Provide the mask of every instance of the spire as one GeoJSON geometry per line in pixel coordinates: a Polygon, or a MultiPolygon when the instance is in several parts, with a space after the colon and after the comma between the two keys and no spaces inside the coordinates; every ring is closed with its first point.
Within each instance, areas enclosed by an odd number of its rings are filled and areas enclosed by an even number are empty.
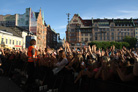
{"type": "Polygon", "coordinates": [[[92,18],[92,25],[93,23],[93,16],[92,18]]]}
{"type": "Polygon", "coordinates": [[[41,12],[41,8],[40,6],[40,10],[41,12]]]}

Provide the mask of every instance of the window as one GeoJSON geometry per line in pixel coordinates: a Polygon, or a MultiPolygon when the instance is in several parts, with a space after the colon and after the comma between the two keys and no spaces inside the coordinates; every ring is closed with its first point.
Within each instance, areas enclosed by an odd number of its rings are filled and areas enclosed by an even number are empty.
{"type": "Polygon", "coordinates": [[[133,33],[131,33],[131,36],[133,36],[133,33]]]}
{"type": "Polygon", "coordinates": [[[81,38],[81,41],[83,41],[83,38],[81,38]]]}
{"type": "Polygon", "coordinates": [[[97,32],[95,32],[96,37],[97,36],[97,32]]]}
{"type": "Polygon", "coordinates": [[[109,31],[109,29],[106,30],[109,31]]]}
{"type": "Polygon", "coordinates": [[[112,37],[112,40],[114,40],[114,37],[112,37]]]}
{"type": "Polygon", "coordinates": [[[105,41],[105,37],[104,35],[104,39],[105,41]]]}
{"type": "Polygon", "coordinates": [[[129,36],[129,33],[128,34],[129,36]]]}
{"type": "Polygon", "coordinates": [[[26,25],[28,25],[28,21],[26,21],[26,25]]]}
{"type": "Polygon", "coordinates": [[[90,41],[92,41],[92,38],[90,38],[90,41]]]}
{"type": "Polygon", "coordinates": [[[82,36],[83,36],[82,32],[81,35],[82,36]]]}
{"type": "Polygon", "coordinates": [[[14,39],[13,41],[13,46],[14,44],[14,39]]]}
{"type": "Polygon", "coordinates": [[[114,31],[114,29],[111,29],[111,31],[114,31]]]}
{"type": "Polygon", "coordinates": [[[109,40],[109,36],[107,36],[107,40],[109,40]]]}
{"type": "Polygon", "coordinates": [[[102,40],[102,36],[101,35],[100,40],[102,40]]]}
{"type": "Polygon", "coordinates": [[[71,29],[71,32],[74,32],[74,29],[71,29]]]}
{"type": "Polygon", "coordinates": [[[114,35],[113,31],[112,33],[112,37],[114,35]]]}
{"type": "Polygon", "coordinates": [[[4,42],[4,38],[2,38],[2,42],[4,42]]]}
{"type": "Polygon", "coordinates": [[[88,38],[85,38],[85,41],[88,41],[88,38]]]}
{"type": "Polygon", "coordinates": [[[120,30],[123,31],[123,29],[120,30]]]}
{"type": "Polygon", "coordinates": [[[126,30],[129,31],[129,29],[126,30]]]}
{"type": "Polygon", "coordinates": [[[80,46],[80,43],[75,44],[78,46],[80,46]]]}
{"type": "Polygon", "coordinates": [[[92,36],[92,34],[89,35],[92,36]]]}
{"type": "Polygon", "coordinates": [[[85,33],[85,36],[88,36],[88,33],[85,33]]]}
{"type": "Polygon", "coordinates": [[[94,31],[98,31],[98,29],[96,28],[94,28],[94,31]]]}
{"type": "Polygon", "coordinates": [[[8,39],[6,39],[6,44],[8,44],[8,39]]]}
{"type": "Polygon", "coordinates": [[[126,29],[123,30],[126,31],[126,29]]]}
{"type": "Polygon", "coordinates": [[[82,45],[84,46],[85,44],[83,41],[82,45]]]}
{"type": "Polygon", "coordinates": [[[21,45],[21,41],[19,41],[19,45],[21,45]]]}
{"type": "Polygon", "coordinates": [[[109,36],[109,33],[107,33],[107,36],[109,36]]]}
{"type": "Polygon", "coordinates": [[[115,24],[110,25],[113,27],[114,25],[115,24]]]}
{"type": "Polygon", "coordinates": [[[10,45],[11,43],[11,38],[9,43],[10,45]]]}
{"type": "Polygon", "coordinates": [[[117,34],[120,35],[120,32],[117,34]]]}
{"type": "Polygon", "coordinates": [[[120,38],[121,37],[118,37],[118,41],[120,38]]]}
{"type": "Polygon", "coordinates": [[[118,30],[119,32],[119,29],[118,30]]]}
{"type": "Polygon", "coordinates": [[[16,45],[18,45],[18,41],[16,41],[16,45]]]}
{"type": "Polygon", "coordinates": [[[123,33],[120,34],[123,35],[123,33]]]}
{"type": "Polygon", "coordinates": [[[133,31],[133,29],[130,30],[133,31]]]}
{"type": "Polygon", "coordinates": [[[95,40],[97,40],[97,36],[95,36],[95,40]]]}

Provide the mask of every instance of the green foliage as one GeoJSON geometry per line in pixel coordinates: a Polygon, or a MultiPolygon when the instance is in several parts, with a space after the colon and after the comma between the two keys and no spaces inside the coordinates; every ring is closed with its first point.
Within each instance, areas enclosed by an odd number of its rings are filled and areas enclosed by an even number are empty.
{"type": "Polygon", "coordinates": [[[129,45],[129,48],[134,48],[136,44],[137,40],[135,37],[131,37],[127,36],[122,40],[125,42],[129,43],[130,47],[129,45]]]}
{"type": "Polygon", "coordinates": [[[124,46],[127,48],[130,46],[129,43],[125,42],[97,42],[96,41],[89,43],[89,45],[93,46],[91,45],[96,45],[98,49],[99,48],[103,48],[104,49],[109,48],[114,45],[117,49],[122,49],[123,45],[124,46]]]}

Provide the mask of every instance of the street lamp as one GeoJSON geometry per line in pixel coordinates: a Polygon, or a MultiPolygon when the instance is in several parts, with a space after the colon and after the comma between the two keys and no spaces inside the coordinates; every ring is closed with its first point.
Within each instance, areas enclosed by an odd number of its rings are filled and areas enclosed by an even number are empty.
{"type": "Polygon", "coordinates": [[[68,18],[67,17],[68,20],[68,24],[67,29],[68,35],[67,40],[69,43],[69,21],[70,13],[68,13],[66,14],[68,18]]]}

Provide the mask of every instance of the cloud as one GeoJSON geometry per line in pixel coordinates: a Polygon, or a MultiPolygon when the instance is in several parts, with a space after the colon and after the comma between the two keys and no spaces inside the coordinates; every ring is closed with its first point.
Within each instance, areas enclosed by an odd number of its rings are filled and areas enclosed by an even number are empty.
{"type": "Polygon", "coordinates": [[[82,19],[92,19],[93,16],[94,20],[96,18],[103,18],[101,19],[106,18],[110,18],[108,19],[117,18],[128,18],[126,19],[130,18],[129,19],[132,17],[133,18],[138,18],[138,10],[117,10],[113,12],[112,11],[105,13],[99,12],[91,13],[91,12],[83,14],[82,13],[82,17],[81,15],[82,19]]]}
{"type": "Polygon", "coordinates": [[[129,13],[134,13],[138,12],[138,11],[132,11],[122,10],[117,11],[121,13],[126,13],[131,14],[129,13]]]}

